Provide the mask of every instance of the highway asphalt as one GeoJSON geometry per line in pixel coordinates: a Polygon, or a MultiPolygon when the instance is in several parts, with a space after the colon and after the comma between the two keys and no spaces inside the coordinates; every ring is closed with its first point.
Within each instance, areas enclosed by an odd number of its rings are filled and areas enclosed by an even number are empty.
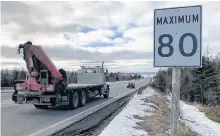
{"type": "MultiPolygon", "coordinates": [[[[67,110],[49,109],[36,109],[33,105],[23,104],[14,104],[12,100],[11,99],[11,93],[5,94],[7,93],[1,94],[1,125],[2,129],[1,134],[3,136],[34,136],[43,134],[44,130],[49,129],[55,127],[58,122],[61,122],[68,118],[73,116],[102,103],[111,99],[118,96],[131,91],[133,91],[136,89],[130,89],[126,88],[127,84],[127,82],[121,82],[123,83],[110,84],[110,97],[107,99],[97,97],[88,102],[84,107],[81,107],[75,110],[71,110],[65,111],[67,110]]],[[[145,79],[137,80],[135,81],[136,85],[136,88],[146,84],[150,81],[150,77],[145,79]]]]}

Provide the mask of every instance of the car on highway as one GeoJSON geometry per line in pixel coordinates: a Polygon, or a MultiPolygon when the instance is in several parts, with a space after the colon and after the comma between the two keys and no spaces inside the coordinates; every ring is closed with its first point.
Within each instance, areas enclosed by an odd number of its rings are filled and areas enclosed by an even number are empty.
{"type": "Polygon", "coordinates": [[[135,88],[135,83],[133,82],[129,82],[127,86],[127,88],[135,88]]]}

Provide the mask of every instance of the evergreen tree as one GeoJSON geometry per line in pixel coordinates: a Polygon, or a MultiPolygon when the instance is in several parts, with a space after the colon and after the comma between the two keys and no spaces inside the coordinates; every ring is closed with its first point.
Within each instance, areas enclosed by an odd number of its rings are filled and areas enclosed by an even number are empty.
{"type": "MultiPolygon", "coordinates": [[[[191,101],[191,102],[196,101],[203,104],[209,104],[210,100],[213,100],[214,104],[220,104],[220,83],[219,85],[220,77],[220,53],[213,59],[212,57],[207,54],[207,57],[203,56],[202,58],[203,66],[199,68],[193,68],[181,69],[181,85],[180,89],[181,93],[181,99],[191,101]]],[[[157,89],[163,92],[166,89],[172,90],[172,69],[170,68],[166,70],[160,70],[154,77],[153,83],[151,85],[157,89]]]]}
{"type": "Polygon", "coordinates": [[[190,92],[192,91],[192,79],[188,71],[189,70],[183,69],[182,72],[181,76],[182,75],[181,81],[180,94],[182,100],[190,100],[191,96],[192,97],[190,92]]]}
{"type": "Polygon", "coordinates": [[[155,77],[154,83],[154,87],[158,89],[159,91],[164,92],[166,91],[166,87],[165,72],[161,70],[160,70],[155,77]]]}
{"type": "Polygon", "coordinates": [[[20,72],[19,70],[18,79],[22,79],[22,80],[26,79],[26,72],[22,67],[22,70],[20,72]]]}
{"type": "Polygon", "coordinates": [[[203,65],[201,68],[197,68],[193,70],[192,69],[192,74],[194,77],[193,81],[195,94],[195,100],[201,102],[202,104],[206,104],[207,98],[205,96],[206,91],[217,91],[218,84],[217,73],[215,67],[214,62],[209,60],[210,59],[206,57],[202,57],[203,65]]]}
{"type": "Polygon", "coordinates": [[[7,70],[2,70],[1,75],[1,86],[4,87],[9,87],[10,85],[10,81],[9,77],[10,77],[8,70],[6,69],[7,70]]]}
{"type": "Polygon", "coordinates": [[[19,72],[17,69],[14,69],[12,72],[12,85],[14,85],[15,81],[18,80],[19,72]]]}
{"type": "Polygon", "coordinates": [[[134,76],[134,79],[138,79],[136,78],[138,77],[136,73],[134,76]]]}
{"type": "Polygon", "coordinates": [[[109,76],[112,77],[115,75],[111,72],[109,76]]]}
{"type": "Polygon", "coordinates": [[[116,75],[116,80],[119,81],[119,77],[117,76],[116,75]]]}
{"type": "Polygon", "coordinates": [[[169,69],[165,71],[165,78],[166,84],[166,88],[169,89],[170,92],[172,89],[172,68],[167,68],[169,69]]]}

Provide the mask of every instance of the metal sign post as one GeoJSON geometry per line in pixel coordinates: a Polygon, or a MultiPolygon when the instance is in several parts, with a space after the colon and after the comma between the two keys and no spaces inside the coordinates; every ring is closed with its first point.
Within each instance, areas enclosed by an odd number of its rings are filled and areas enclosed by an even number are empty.
{"type": "Polygon", "coordinates": [[[170,127],[171,133],[170,131],[171,136],[176,136],[179,134],[178,131],[179,109],[180,89],[181,67],[201,67],[202,65],[201,53],[202,47],[202,6],[189,6],[187,7],[180,7],[160,9],[156,9],[154,12],[154,67],[172,67],[172,105],[170,121],[170,127]]]}
{"type": "Polygon", "coordinates": [[[179,115],[179,108],[180,92],[180,81],[181,69],[178,67],[174,68],[172,68],[172,98],[171,107],[171,111],[170,126],[171,136],[177,136],[177,131],[179,127],[178,123],[179,115]]]}

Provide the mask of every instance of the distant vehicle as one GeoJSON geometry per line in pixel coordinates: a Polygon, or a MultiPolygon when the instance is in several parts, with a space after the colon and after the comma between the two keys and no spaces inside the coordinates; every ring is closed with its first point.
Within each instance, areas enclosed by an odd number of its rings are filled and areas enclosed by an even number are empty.
{"type": "Polygon", "coordinates": [[[133,82],[129,82],[127,86],[127,88],[135,88],[135,83],[133,82]]]}

